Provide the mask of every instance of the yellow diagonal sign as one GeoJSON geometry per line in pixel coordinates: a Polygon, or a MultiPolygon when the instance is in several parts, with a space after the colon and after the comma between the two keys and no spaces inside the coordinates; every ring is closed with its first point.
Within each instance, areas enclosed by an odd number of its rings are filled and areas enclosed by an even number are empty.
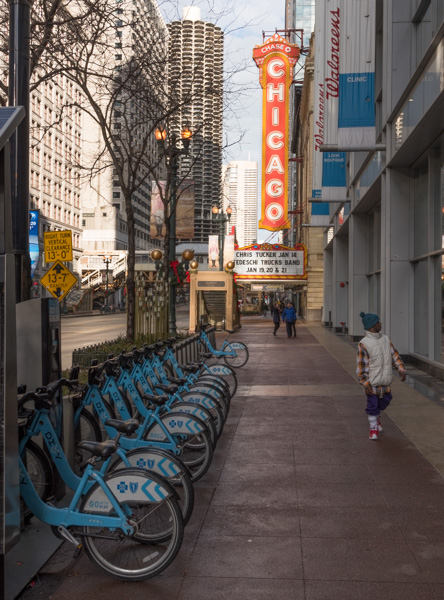
{"type": "Polygon", "coordinates": [[[41,279],[40,282],[53,296],[61,301],[68,293],[73,286],[77,283],[77,279],[74,274],[69,271],[60,261],[56,261],[41,279]]]}

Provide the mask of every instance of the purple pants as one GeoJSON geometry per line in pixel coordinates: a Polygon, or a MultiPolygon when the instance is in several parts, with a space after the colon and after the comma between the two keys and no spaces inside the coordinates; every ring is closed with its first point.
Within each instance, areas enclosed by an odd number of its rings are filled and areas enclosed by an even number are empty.
{"type": "Polygon", "coordinates": [[[381,398],[374,394],[366,396],[367,400],[367,404],[366,411],[367,415],[376,416],[380,415],[381,411],[385,410],[389,405],[392,398],[392,393],[385,393],[383,397],[381,398]]]}

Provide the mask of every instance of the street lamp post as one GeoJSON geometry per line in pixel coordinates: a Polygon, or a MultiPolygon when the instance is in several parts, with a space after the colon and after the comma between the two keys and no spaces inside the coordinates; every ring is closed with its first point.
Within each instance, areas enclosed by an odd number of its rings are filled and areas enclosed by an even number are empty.
{"type": "Polygon", "coordinates": [[[106,266],[106,278],[105,287],[106,285],[105,292],[105,306],[108,307],[108,302],[109,304],[108,297],[108,282],[109,264],[113,261],[108,257],[104,257],[104,259],[103,260],[106,266]]]}
{"type": "Polygon", "coordinates": [[[175,134],[172,135],[172,144],[163,149],[166,138],[166,129],[157,129],[155,132],[156,139],[168,158],[171,171],[171,191],[169,201],[169,233],[170,233],[168,250],[169,270],[168,279],[169,277],[169,331],[172,335],[176,335],[177,331],[176,322],[176,310],[175,275],[172,266],[176,257],[176,215],[177,193],[178,165],[178,159],[180,155],[188,155],[192,132],[187,127],[181,133],[182,148],[177,145],[178,140],[175,134]]]}
{"type": "Polygon", "coordinates": [[[217,205],[212,206],[212,219],[219,223],[218,244],[219,242],[219,269],[221,272],[224,268],[223,259],[224,250],[225,232],[225,224],[230,221],[231,217],[232,211],[231,207],[227,207],[225,214],[219,209],[217,205]]]}

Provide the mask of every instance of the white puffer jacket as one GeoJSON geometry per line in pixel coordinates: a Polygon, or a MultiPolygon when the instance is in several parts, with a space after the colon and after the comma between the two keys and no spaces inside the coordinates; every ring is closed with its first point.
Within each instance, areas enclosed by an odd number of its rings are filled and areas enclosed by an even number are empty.
{"type": "Polygon", "coordinates": [[[369,381],[372,386],[389,386],[393,380],[392,361],[390,342],[389,338],[385,335],[380,333],[373,333],[366,330],[366,335],[360,342],[367,349],[369,356],[369,381]]]}

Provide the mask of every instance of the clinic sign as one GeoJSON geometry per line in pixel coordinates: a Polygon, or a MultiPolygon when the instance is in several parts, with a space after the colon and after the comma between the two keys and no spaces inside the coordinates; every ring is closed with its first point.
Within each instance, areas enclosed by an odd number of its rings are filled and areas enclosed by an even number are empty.
{"type": "Polygon", "coordinates": [[[293,76],[293,69],[299,58],[300,50],[298,46],[288,43],[286,39],[276,33],[262,45],[255,46],[253,53],[253,58],[260,71],[259,76],[263,94],[262,145],[262,187],[261,218],[259,222],[259,228],[274,231],[278,231],[289,227],[288,216],[288,157],[289,135],[289,110],[290,88],[293,76]]]}
{"type": "Polygon", "coordinates": [[[306,269],[306,257],[307,255],[305,246],[301,244],[296,244],[295,247],[288,247],[277,244],[254,244],[249,246],[235,250],[235,265],[236,280],[248,280],[257,281],[261,280],[284,281],[298,280],[307,278],[306,269]]]}

